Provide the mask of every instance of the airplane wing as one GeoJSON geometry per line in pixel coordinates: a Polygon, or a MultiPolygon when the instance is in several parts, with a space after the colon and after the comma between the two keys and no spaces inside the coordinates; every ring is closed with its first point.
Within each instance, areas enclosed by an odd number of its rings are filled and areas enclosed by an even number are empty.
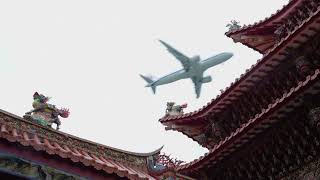
{"type": "Polygon", "coordinates": [[[190,67],[190,59],[186,56],[175,49],[168,44],[161,40],[159,40],[167,49],[174,57],[175,55],[175,58],[181,62],[185,70],[186,70],[187,72],[190,67]]]}
{"type": "Polygon", "coordinates": [[[196,96],[198,99],[200,96],[201,91],[202,83],[198,77],[192,77],[192,79],[191,77],[192,81],[194,84],[196,96]]]}

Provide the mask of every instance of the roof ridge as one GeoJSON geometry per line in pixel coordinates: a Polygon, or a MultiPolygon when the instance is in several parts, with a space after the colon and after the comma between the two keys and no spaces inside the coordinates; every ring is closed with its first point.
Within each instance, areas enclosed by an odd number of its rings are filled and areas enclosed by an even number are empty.
{"type": "Polygon", "coordinates": [[[57,134],[80,141],[84,143],[88,143],[92,145],[99,146],[102,148],[104,148],[123,153],[130,155],[142,157],[146,157],[155,155],[160,153],[164,146],[162,146],[154,151],[145,153],[133,152],[109,146],[95,142],[81,138],[67,133],[55,130],[54,129],[43,126],[40,125],[24,119],[24,118],[21,117],[11,113],[4,110],[0,109],[0,113],[6,114],[7,115],[11,117],[32,125],[37,127],[42,128],[53,133],[57,134]]]}

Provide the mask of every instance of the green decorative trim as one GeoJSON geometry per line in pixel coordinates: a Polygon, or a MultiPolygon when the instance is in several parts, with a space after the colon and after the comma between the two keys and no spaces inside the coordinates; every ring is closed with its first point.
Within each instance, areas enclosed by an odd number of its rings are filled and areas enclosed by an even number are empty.
{"type": "Polygon", "coordinates": [[[51,124],[49,122],[39,117],[37,117],[35,116],[33,120],[37,123],[43,126],[48,126],[51,124]]]}
{"type": "Polygon", "coordinates": [[[105,149],[104,156],[107,157],[112,157],[116,159],[117,159],[117,161],[124,163],[134,164],[142,166],[140,165],[143,165],[143,167],[146,163],[146,159],[141,157],[137,157],[129,156],[126,154],[122,152],[118,152],[110,149],[106,150],[105,149]]]}

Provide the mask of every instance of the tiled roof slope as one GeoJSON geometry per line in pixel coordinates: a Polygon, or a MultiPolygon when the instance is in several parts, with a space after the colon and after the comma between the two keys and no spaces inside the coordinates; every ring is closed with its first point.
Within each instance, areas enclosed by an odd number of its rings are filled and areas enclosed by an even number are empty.
{"type": "Polygon", "coordinates": [[[181,173],[184,173],[192,171],[196,171],[201,168],[209,164],[212,166],[240,148],[246,143],[248,142],[273,124],[281,120],[281,117],[284,117],[286,113],[293,111],[296,107],[300,105],[301,101],[300,99],[306,94],[316,94],[320,92],[320,69],[317,69],[314,74],[307,77],[305,81],[299,82],[297,87],[293,88],[288,92],[286,93],[280,98],[275,101],[275,103],[271,104],[259,114],[254,117],[240,127],[229,136],[222,141],[207,153],[195,160],[186,164],[180,166],[176,169],[181,173]]]}
{"type": "Polygon", "coordinates": [[[25,146],[29,146],[38,151],[43,151],[51,155],[55,155],[72,160],[74,162],[79,162],[87,166],[91,166],[98,170],[102,170],[110,174],[114,173],[121,177],[125,177],[136,180],[145,179],[156,179],[148,174],[147,165],[147,157],[156,155],[160,153],[161,148],[151,153],[135,153],[121,150],[95,143],[58,131],[29,122],[15,115],[2,110],[0,110],[0,138],[3,138],[11,142],[17,142],[25,146]]]}

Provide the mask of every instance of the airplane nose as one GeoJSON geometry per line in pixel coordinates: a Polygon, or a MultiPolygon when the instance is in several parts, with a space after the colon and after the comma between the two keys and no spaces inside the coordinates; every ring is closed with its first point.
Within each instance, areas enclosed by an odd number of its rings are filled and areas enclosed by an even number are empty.
{"type": "Polygon", "coordinates": [[[226,52],[226,56],[229,58],[231,58],[233,55],[234,54],[230,52],[226,52]]]}

